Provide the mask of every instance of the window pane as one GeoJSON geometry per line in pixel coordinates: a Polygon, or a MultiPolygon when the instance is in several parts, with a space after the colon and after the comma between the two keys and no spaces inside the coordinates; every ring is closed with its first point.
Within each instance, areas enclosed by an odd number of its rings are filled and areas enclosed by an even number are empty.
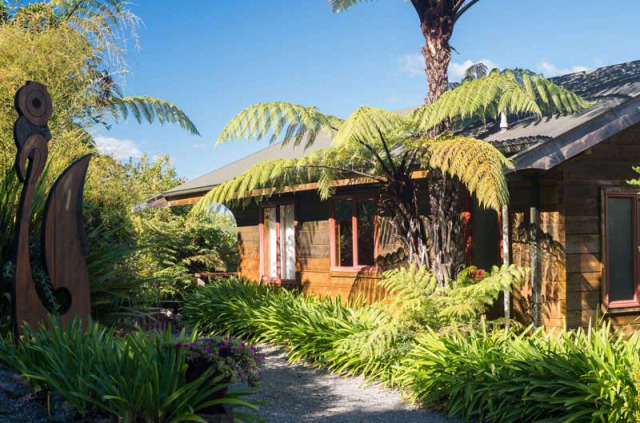
{"type": "Polygon", "coordinates": [[[275,207],[264,208],[264,249],[264,261],[265,267],[264,272],[264,276],[268,278],[277,278],[277,263],[276,256],[277,252],[276,227],[275,223],[276,217],[276,211],[275,207]]]}
{"type": "Polygon", "coordinates": [[[357,201],[358,233],[358,265],[374,265],[374,202],[370,200],[357,201]]]}
{"type": "Polygon", "coordinates": [[[608,203],[607,226],[608,260],[609,296],[609,301],[632,300],[634,296],[633,263],[634,254],[633,247],[633,204],[631,198],[609,198],[608,203]]]}
{"type": "Polygon", "coordinates": [[[280,206],[280,221],[281,265],[281,278],[287,280],[295,280],[295,244],[294,221],[294,209],[292,204],[280,206]]]}
{"type": "Polygon", "coordinates": [[[336,202],[335,216],[336,244],[335,248],[336,262],[338,266],[353,266],[353,248],[352,215],[352,200],[341,200],[336,202]]]}

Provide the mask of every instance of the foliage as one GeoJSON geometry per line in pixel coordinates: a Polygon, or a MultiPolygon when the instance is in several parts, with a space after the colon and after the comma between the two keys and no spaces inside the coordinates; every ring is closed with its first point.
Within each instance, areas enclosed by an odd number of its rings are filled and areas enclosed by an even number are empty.
{"type": "Polygon", "coordinates": [[[433,272],[425,268],[400,268],[385,272],[380,284],[390,296],[390,307],[393,311],[394,317],[393,322],[399,326],[406,326],[421,330],[427,328],[436,330],[449,326],[468,326],[480,320],[480,316],[495,302],[499,294],[520,286],[526,279],[527,269],[513,265],[503,265],[499,267],[495,266],[490,272],[483,272],[481,277],[472,277],[477,274],[473,266],[459,273],[458,278],[443,285],[439,284],[433,272]]]}
{"type": "Polygon", "coordinates": [[[208,332],[237,336],[252,342],[269,342],[284,345],[291,361],[307,360],[335,371],[349,373],[372,373],[379,368],[368,363],[359,362],[354,351],[349,351],[339,348],[340,341],[374,327],[384,318],[384,314],[377,310],[354,303],[350,305],[343,305],[339,299],[321,298],[301,295],[278,287],[258,284],[247,281],[229,278],[196,290],[186,299],[182,310],[184,319],[208,332]]]}
{"type": "Polygon", "coordinates": [[[138,231],[141,243],[154,246],[140,255],[141,264],[144,268],[143,273],[155,281],[149,286],[156,296],[157,301],[178,300],[196,286],[194,274],[208,272],[235,272],[238,258],[236,226],[232,216],[212,213],[204,216],[188,216],[186,210],[173,209],[169,211],[152,211],[144,213],[138,218],[138,231]]]}
{"type": "Polygon", "coordinates": [[[469,325],[478,320],[479,316],[497,297],[499,293],[522,283],[525,271],[513,265],[496,269],[478,282],[463,275],[446,288],[439,288],[434,274],[425,270],[398,270],[385,273],[382,285],[395,295],[388,301],[366,305],[359,301],[344,305],[337,299],[301,295],[290,291],[231,278],[197,290],[185,300],[182,316],[189,322],[211,332],[233,335],[256,342],[270,342],[285,345],[291,360],[310,360],[339,373],[360,374],[390,380],[392,376],[392,367],[409,348],[414,335],[428,327],[440,328],[446,325],[469,325]]]}
{"type": "MultiPolygon", "coordinates": [[[[151,423],[193,421],[205,421],[196,415],[198,409],[214,404],[205,398],[225,386],[220,379],[212,378],[213,368],[193,382],[186,383],[185,374],[187,367],[185,353],[179,348],[166,348],[175,342],[171,333],[150,335],[142,332],[129,334],[126,338],[119,337],[113,331],[100,328],[96,323],[89,323],[85,331],[77,320],[66,325],[57,320],[50,320],[48,329],[37,329],[26,326],[24,338],[20,343],[10,337],[0,341],[3,364],[27,378],[36,388],[57,391],[68,402],[73,405],[81,417],[98,412],[115,416],[126,422],[146,422],[151,423]]],[[[241,399],[243,393],[232,393],[227,397],[216,401],[255,409],[255,406],[241,399]]]]}
{"type": "Polygon", "coordinates": [[[440,282],[457,274],[462,247],[460,224],[459,197],[463,187],[478,200],[481,207],[497,210],[508,203],[510,197],[503,170],[513,165],[492,144],[457,133],[444,133],[437,135],[445,125],[493,119],[504,113],[538,118],[563,113],[571,113],[589,106],[585,100],[541,77],[526,71],[508,71],[489,74],[468,82],[448,92],[435,102],[418,108],[406,115],[372,107],[360,107],[344,120],[320,113],[316,108],[280,102],[255,104],[241,112],[225,126],[217,142],[248,138],[260,139],[269,136],[271,143],[281,138],[284,145],[291,143],[308,147],[321,135],[332,139],[331,145],[296,159],[276,159],[263,161],[253,166],[244,174],[214,187],[194,209],[194,213],[205,213],[217,204],[243,205],[252,198],[261,199],[272,195],[283,189],[310,182],[317,182],[319,196],[324,199],[334,194],[337,179],[355,179],[380,186],[380,213],[387,216],[395,237],[403,244],[409,262],[433,268],[440,282]],[[430,207],[428,225],[422,218],[417,193],[422,182],[414,178],[414,172],[422,168],[427,172],[430,207]],[[444,223],[452,220],[450,231],[444,223]]]}
{"type": "Polygon", "coordinates": [[[245,383],[252,387],[258,387],[262,376],[261,370],[264,362],[264,357],[259,354],[256,347],[232,338],[219,336],[200,338],[192,342],[177,341],[176,346],[182,348],[189,363],[205,362],[213,367],[216,375],[223,375],[224,379],[228,379],[233,383],[245,383]]]}
{"type": "Polygon", "coordinates": [[[430,331],[417,337],[415,347],[398,368],[399,382],[413,397],[428,406],[443,406],[449,416],[469,421],[498,422],[504,423],[525,421],[584,422],[637,422],[639,387],[633,377],[633,370],[638,364],[638,335],[612,334],[609,325],[596,330],[546,334],[540,329],[531,334],[491,333],[473,330],[463,332],[456,330],[441,334],[430,331]]]}
{"type": "Polygon", "coordinates": [[[433,104],[420,107],[406,116],[373,107],[360,107],[344,121],[333,116],[321,114],[316,108],[286,103],[260,103],[247,108],[230,121],[221,133],[218,142],[254,137],[260,139],[270,133],[272,143],[282,135],[284,143],[312,145],[321,132],[333,137],[332,147],[317,151],[299,160],[283,159],[258,164],[244,175],[216,187],[203,200],[201,208],[212,203],[223,203],[241,199],[255,189],[281,188],[298,180],[302,183],[312,180],[320,181],[320,193],[328,196],[331,182],[340,177],[367,177],[380,181],[392,177],[394,173],[411,171],[421,162],[425,168],[436,169],[459,179],[477,196],[481,204],[487,207],[498,208],[507,201],[502,170],[509,162],[494,148],[478,140],[453,135],[433,138],[428,136],[429,131],[448,120],[466,118],[470,116],[483,119],[495,118],[501,112],[538,116],[574,112],[590,105],[578,96],[539,76],[522,71],[507,71],[488,75],[462,85],[444,95],[442,99],[433,104]],[[492,185],[480,187],[478,175],[492,178],[492,185]],[[493,164],[485,168],[487,159],[493,164]]]}

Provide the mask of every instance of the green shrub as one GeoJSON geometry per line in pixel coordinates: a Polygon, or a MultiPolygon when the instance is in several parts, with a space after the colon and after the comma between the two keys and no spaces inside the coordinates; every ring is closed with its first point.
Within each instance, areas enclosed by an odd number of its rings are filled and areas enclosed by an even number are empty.
{"type": "Polygon", "coordinates": [[[339,299],[321,298],[306,296],[281,288],[230,278],[197,290],[186,299],[182,311],[186,321],[210,332],[241,337],[252,342],[269,342],[285,346],[290,361],[308,360],[337,372],[373,374],[388,366],[380,360],[373,360],[365,355],[361,356],[343,345],[352,337],[357,337],[363,333],[375,330],[387,316],[382,312],[357,302],[344,306],[339,299]]]}
{"type": "MultiPolygon", "coordinates": [[[[160,334],[133,333],[123,338],[116,335],[114,331],[102,328],[92,322],[85,331],[77,320],[65,326],[57,320],[50,320],[49,329],[25,327],[23,341],[17,342],[9,337],[0,341],[0,349],[3,364],[28,379],[36,389],[43,389],[59,392],[67,402],[73,405],[81,417],[96,413],[106,413],[120,418],[124,422],[162,423],[167,422],[202,421],[196,414],[197,410],[215,404],[206,400],[207,396],[225,387],[219,378],[212,378],[213,368],[193,382],[187,383],[185,376],[187,365],[184,351],[175,347],[175,339],[170,333],[160,334]]],[[[244,393],[235,392],[215,402],[233,404],[255,410],[255,406],[241,399],[244,393]]]]}
{"type": "Polygon", "coordinates": [[[415,347],[397,369],[401,385],[417,400],[428,406],[443,406],[449,415],[468,421],[509,423],[526,421],[537,422],[634,422],[640,407],[638,400],[638,387],[633,378],[633,370],[638,364],[639,337],[634,335],[627,339],[620,335],[612,335],[609,327],[587,332],[581,330],[556,334],[544,334],[540,329],[532,334],[492,333],[473,330],[467,333],[456,330],[443,334],[430,331],[417,337],[415,347]]]}

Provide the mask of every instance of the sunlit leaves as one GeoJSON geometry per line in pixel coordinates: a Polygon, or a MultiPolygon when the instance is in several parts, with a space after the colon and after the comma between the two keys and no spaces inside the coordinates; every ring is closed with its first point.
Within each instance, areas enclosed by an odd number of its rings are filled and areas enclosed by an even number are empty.
{"type": "Polygon", "coordinates": [[[169,123],[176,124],[185,130],[195,135],[200,135],[195,125],[182,110],[170,102],[160,99],[143,96],[115,98],[110,100],[107,107],[112,116],[115,121],[122,119],[127,120],[130,113],[140,124],[143,120],[152,123],[157,120],[160,124],[169,123]]]}
{"type": "Polygon", "coordinates": [[[471,194],[477,198],[481,206],[499,211],[501,206],[508,204],[509,196],[508,188],[503,173],[504,169],[513,167],[510,161],[499,152],[495,147],[483,141],[465,137],[444,137],[431,140],[427,143],[427,154],[421,166],[427,169],[437,169],[444,173],[457,178],[464,184],[471,194]]]}
{"type": "Polygon", "coordinates": [[[305,147],[312,145],[321,131],[330,137],[340,124],[341,120],[333,116],[321,114],[315,107],[307,107],[295,104],[280,102],[273,103],[261,103],[253,105],[238,114],[226,125],[218,139],[218,142],[252,138],[260,140],[270,135],[270,142],[281,140],[286,144],[292,142],[295,146],[304,143],[305,147]]]}

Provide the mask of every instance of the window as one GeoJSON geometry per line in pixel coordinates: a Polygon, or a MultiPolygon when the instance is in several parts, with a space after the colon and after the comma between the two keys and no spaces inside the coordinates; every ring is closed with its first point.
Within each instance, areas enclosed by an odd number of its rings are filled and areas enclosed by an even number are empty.
{"type": "Polygon", "coordinates": [[[638,209],[640,198],[636,193],[609,191],[605,193],[605,247],[606,295],[609,307],[619,307],[640,306],[638,264],[638,209]]]}
{"type": "Polygon", "coordinates": [[[282,204],[280,205],[267,205],[262,207],[261,233],[260,240],[260,264],[262,279],[276,282],[289,281],[295,281],[295,227],[294,208],[293,204],[282,204]]]}
{"type": "Polygon", "coordinates": [[[365,197],[340,198],[333,201],[330,220],[330,231],[331,262],[332,268],[355,270],[368,266],[373,266],[376,254],[376,247],[375,243],[376,231],[375,206],[373,199],[365,197]]]}

